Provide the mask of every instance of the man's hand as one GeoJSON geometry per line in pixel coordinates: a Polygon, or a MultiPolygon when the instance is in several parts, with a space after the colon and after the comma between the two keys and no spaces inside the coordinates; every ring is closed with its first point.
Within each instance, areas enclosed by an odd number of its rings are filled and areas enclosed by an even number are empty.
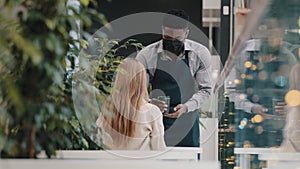
{"type": "Polygon", "coordinates": [[[166,117],[173,118],[177,118],[181,116],[182,114],[187,112],[188,110],[187,106],[183,104],[181,104],[177,105],[174,109],[174,112],[173,113],[164,115],[166,117]]]}
{"type": "Polygon", "coordinates": [[[261,105],[256,105],[252,107],[251,110],[253,113],[261,115],[264,119],[267,119],[274,118],[274,115],[268,114],[267,115],[268,109],[261,105]]]}
{"type": "Polygon", "coordinates": [[[159,100],[155,98],[152,98],[150,102],[158,107],[161,111],[163,114],[167,109],[168,105],[163,101],[159,100]]]}
{"type": "Polygon", "coordinates": [[[285,108],[286,104],[284,101],[282,102],[277,102],[274,108],[275,109],[275,113],[279,114],[278,115],[282,116],[286,115],[287,112],[285,108]]]}

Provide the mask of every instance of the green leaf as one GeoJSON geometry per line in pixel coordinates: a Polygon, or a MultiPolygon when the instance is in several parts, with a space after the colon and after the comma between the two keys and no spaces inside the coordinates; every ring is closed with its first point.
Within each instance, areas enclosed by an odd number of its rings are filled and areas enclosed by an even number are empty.
{"type": "Polygon", "coordinates": [[[7,79],[6,81],[6,85],[8,90],[8,94],[13,104],[16,106],[18,115],[19,116],[24,112],[25,108],[23,101],[23,98],[20,93],[19,89],[11,80],[7,79]]]}
{"type": "Polygon", "coordinates": [[[43,118],[42,114],[36,114],[34,115],[35,123],[38,129],[40,129],[42,127],[42,123],[44,116],[43,118]]]}
{"type": "Polygon", "coordinates": [[[24,53],[28,55],[31,59],[33,63],[33,64],[38,65],[42,60],[42,52],[37,48],[33,45],[33,43],[27,40],[18,34],[17,33],[13,33],[10,37],[11,40],[16,44],[19,49],[23,50],[24,53]]]}
{"type": "Polygon", "coordinates": [[[48,112],[50,115],[54,115],[55,111],[55,105],[51,103],[45,103],[45,107],[47,108],[48,112]]]}
{"type": "Polygon", "coordinates": [[[69,38],[69,34],[66,30],[65,27],[61,26],[57,26],[59,27],[57,28],[59,32],[63,35],[65,39],[68,39],[69,38]]]}
{"type": "Polygon", "coordinates": [[[81,4],[86,7],[88,6],[90,1],[88,0],[80,0],[81,4]]]}
{"type": "Polygon", "coordinates": [[[0,152],[2,150],[5,144],[7,137],[5,134],[0,133],[0,152]]]}
{"type": "Polygon", "coordinates": [[[50,51],[52,52],[54,49],[54,44],[51,39],[52,38],[47,38],[46,41],[46,48],[50,51]]]}
{"type": "Polygon", "coordinates": [[[13,139],[9,139],[9,141],[8,139],[6,143],[8,144],[5,145],[3,150],[9,154],[11,156],[16,156],[20,150],[18,148],[17,143],[18,145],[17,140],[13,139]]]}
{"type": "Polygon", "coordinates": [[[80,46],[85,49],[87,48],[88,44],[88,42],[87,41],[83,39],[79,39],[80,46]]]}
{"type": "Polygon", "coordinates": [[[82,13],[81,12],[80,18],[84,26],[89,27],[92,25],[92,21],[88,14],[82,13]]]}
{"type": "Polygon", "coordinates": [[[82,138],[82,142],[84,147],[87,149],[89,148],[89,146],[88,141],[84,138],[82,138]]]}
{"type": "Polygon", "coordinates": [[[50,30],[54,30],[56,26],[55,20],[47,19],[46,18],[45,23],[50,30]]]}

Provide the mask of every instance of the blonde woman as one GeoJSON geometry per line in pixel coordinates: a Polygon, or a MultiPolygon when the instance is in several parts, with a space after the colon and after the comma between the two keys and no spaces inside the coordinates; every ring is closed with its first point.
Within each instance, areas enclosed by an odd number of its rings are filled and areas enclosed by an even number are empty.
{"type": "Polygon", "coordinates": [[[299,97],[300,91],[300,64],[299,62],[293,66],[290,73],[289,81],[290,89],[290,93],[292,90],[295,94],[296,93],[293,97],[292,103],[287,100],[287,104],[289,105],[287,113],[286,124],[284,130],[284,139],[282,145],[281,143],[281,147],[283,151],[292,152],[300,152],[300,95],[299,97]]]}
{"type": "Polygon", "coordinates": [[[131,58],[127,58],[119,65],[114,83],[113,89],[111,94],[103,105],[102,107],[102,111],[97,121],[97,124],[104,143],[112,149],[123,150],[121,149],[130,150],[161,150],[165,149],[164,134],[164,129],[162,119],[162,113],[159,108],[154,105],[147,102],[149,99],[146,84],[146,72],[143,65],[135,59],[131,58]]]}

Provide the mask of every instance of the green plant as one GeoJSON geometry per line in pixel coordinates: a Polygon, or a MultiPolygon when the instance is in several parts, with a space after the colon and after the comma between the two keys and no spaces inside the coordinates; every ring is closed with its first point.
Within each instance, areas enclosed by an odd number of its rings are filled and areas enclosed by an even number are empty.
{"type": "MultiPolygon", "coordinates": [[[[77,32],[81,35],[87,34],[86,30],[92,25],[92,18],[97,18],[98,22],[107,23],[103,15],[90,7],[97,5],[95,0],[80,0],[80,9],[67,5],[67,0],[0,0],[0,69],[0,139],[1,157],[35,158],[41,150],[45,150],[48,157],[54,155],[56,149],[99,149],[100,147],[94,144],[86,135],[82,130],[78,121],[74,113],[72,100],[64,79],[66,65],[65,58],[68,52],[72,52],[76,56],[79,52],[79,48],[77,44],[84,40],[84,35],[78,40],[71,37],[69,33],[73,31],[77,32]],[[81,29],[77,28],[80,22],[81,29]]],[[[72,60],[72,56],[67,56],[72,60]]]]}

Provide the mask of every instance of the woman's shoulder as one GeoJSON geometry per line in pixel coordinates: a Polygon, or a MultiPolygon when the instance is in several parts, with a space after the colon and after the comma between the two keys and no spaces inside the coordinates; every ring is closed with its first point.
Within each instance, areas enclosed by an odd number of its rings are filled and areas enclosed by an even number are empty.
{"type": "Polygon", "coordinates": [[[160,110],[156,105],[149,103],[145,103],[142,107],[141,111],[144,113],[146,113],[152,116],[153,117],[157,117],[155,118],[162,116],[162,112],[160,110]]]}
{"type": "Polygon", "coordinates": [[[145,103],[144,105],[143,103],[142,109],[146,111],[146,110],[159,111],[160,113],[160,109],[155,105],[150,103],[145,103]]]}

